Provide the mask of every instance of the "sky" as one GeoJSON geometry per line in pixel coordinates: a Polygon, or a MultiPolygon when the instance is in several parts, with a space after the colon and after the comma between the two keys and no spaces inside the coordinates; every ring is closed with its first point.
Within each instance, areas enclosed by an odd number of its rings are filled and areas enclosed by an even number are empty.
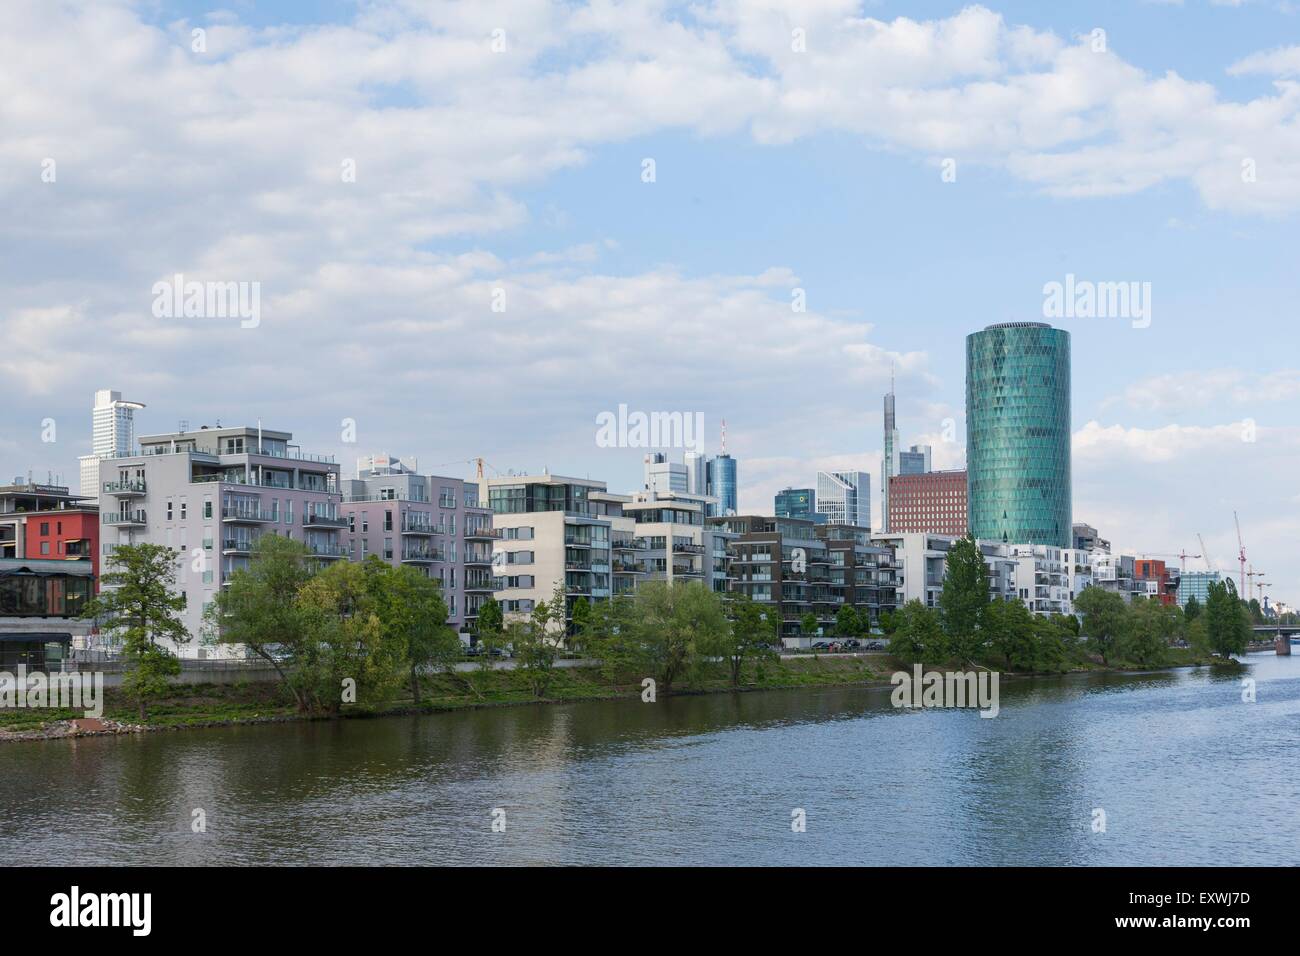
{"type": "Polygon", "coordinates": [[[964,336],[997,321],[1048,321],[1072,333],[1074,514],[1123,549],[1159,557],[1185,550],[1236,573],[1238,513],[1248,558],[1282,599],[1300,604],[1300,359],[1296,358],[1300,197],[1300,6],[1289,2],[867,3],[839,0],[352,2],[7,2],[0,39],[0,475],[77,480],[76,457],[89,451],[92,392],[109,387],[136,401],[139,434],[219,422],[291,430],[307,452],[336,455],[348,475],[363,454],[417,456],[422,471],[466,477],[480,455],[493,473],[541,471],[602,479],[616,492],[640,488],[643,448],[601,446],[596,416],[626,408],[703,415],[707,453],[717,453],[722,420],[739,467],[741,511],[770,514],[777,489],[813,485],[817,469],[871,471],[878,527],[882,397],[894,373],[902,442],[932,444],[937,468],[964,465],[964,336]],[[258,318],[159,314],[156,285],[180,273],[186,281],[257,284],[258,318]],[[1046,317],[1044,287],[1067,279],[1149,288],[1149,314],[1046,317]]]}

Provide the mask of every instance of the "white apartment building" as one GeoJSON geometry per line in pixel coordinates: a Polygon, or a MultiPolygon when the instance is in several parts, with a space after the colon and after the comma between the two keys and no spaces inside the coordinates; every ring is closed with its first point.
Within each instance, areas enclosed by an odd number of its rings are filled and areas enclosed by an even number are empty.
{"type": "Polygon", "coordinates": [[[330,561],[347,557],[338,535],[348,522],[340,514],[339,466],[328,457],[305,454],[292,441],[292,433],[254,427],[204,428],[196,430],[141,437],[139,454],[100,459],[98,480],[102,551],[105,559],[121,544],[154,543],[178,550],[177,584],[187,603],[182,618],[192,638],[187,644],[171,649],[183,657],[241,656],[243,649],[233,645],[204,645],[204,612],[237,568],[247,567],[256,541],[264,534],[281,534],[302,542],[317,560],[330,561]]]}
{"type": "Polygon", "coordinates": [[[562,582],[566,600],[566,621],[572,621],[573,604],[581,597],[593,603],[634,591],[645,580],[699,581],[718,591],[727,591],[728,541],[735,537],[728,530],[705,525],[710,499],[685,493],[646,490],[629,496],[609,493],[603,482],[551,475],[490,478],[484,481],[495,537],[493,560],[495,595],[508,619],[525,619],[541,601],[549,602],[562,582]]]}

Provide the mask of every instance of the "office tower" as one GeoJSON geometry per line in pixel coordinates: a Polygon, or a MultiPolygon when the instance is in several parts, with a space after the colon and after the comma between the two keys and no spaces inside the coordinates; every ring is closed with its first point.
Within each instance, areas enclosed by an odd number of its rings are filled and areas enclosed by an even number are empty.
{"type": "Polygon", "coordinates": [[[902,474],[891,479],[889,527],[896,532],[926,532],[945,535],[964,536],[968,527],[967,490],[967,474],[964,469],[913,474],[902,474]]]}
{"type": "Polygon", "coordinates": [[[777,493],[774,499],[774,510],[777,517],[801,519],[813,521],[817,523],[825,523],[826,516],[817,512],[816,491],[812,488],[789,488],[777,493]]]}
{"type": "Polygon", "coordinates": [[[644,478],[644,489],[651,491],[689,493],[690,476],[687,465],[668,461],[665,454],[656,452],[645,455],[643,460],[644,478]]]}
{"type": "Polygon", "coordinates": [[[80,495],[98,498],[99,460],[106,458],[129,456],[134,450],[135,441],[134,424],[134,410],[145,407],[142,403],[123,401],[120,392],[104,389],[96,391],[92,415],[92,454],[80,457],[80,495]]]}
{"type": "Polygon", "coordinates": [[[1021,544],[1041,544],[1065,547],[1072,545],[1070,340],[1068,332],[1038,322],[1012,322],[993,325],[967,336],[966,393],[968,497],[970,529],[978,539],[1021,544]]]}
{"type": "Polygon", "coordinates": [[[825,515],[828,523],[870,529],[870,475],[865,472],[819,472],[817,473],[816,510],[825,515]]]}
{"type": "Polygon", "coordinates": [[[891,387],[884,399],[884,451],[881,470],[882,510],[882,522],[885,531],[889,531],[890,491],[890,479],[899,473],[900,461],[899,435],[896,426],[895,402],[893,374],[891,369],[891,387]]]}
{"type": "Polygon", "coordinates": [[[931,446],[927,445],[918,446],[914,445],[907,451],[901,451],[898,456],[899,462],[898,475],[910,475],[925,474],[931,470],[931,446]]]}
{"type": "Polygon", "coordinates": [[[719,455],[710,459],[707,464],[707,495],[718,499],[717,511],[723,516],[736,514],[738,509],[737,488],[737,461],[724,451],[719,455]]]}

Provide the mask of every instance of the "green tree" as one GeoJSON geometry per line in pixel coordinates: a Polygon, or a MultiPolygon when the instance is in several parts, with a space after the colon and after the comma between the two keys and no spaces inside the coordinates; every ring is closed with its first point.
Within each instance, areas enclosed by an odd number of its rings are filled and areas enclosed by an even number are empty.
{"type": "Polygon", "coordinates": [[[1202,607],[1195,595],[1190,595],[1184,609],[1184,616],[1187,623],[1189,624],[1201,615],[1202,607]]]}
{"type": "Polygon", "coordinates": [[[584,596],[580,596],[574,602],[572,610],[571,632],[573,640],[570,641],[571,646],[576,646],[580,641],[580,636],[587,630],[592,612],[591,602],[584,596]]]}
{"type": "Polygon", "coordinates": [[[480,606],[476,624],[476,636],[487,634],[500,634],[504,627],[504,616],[499,603],[494,597],[490,597],[480,606]]]}
{"type": "Polygon", "coordinates": [[[762,605],[754,603],[747,595],[738,592],[729,596],[727,610],[730,626],[717,633],[718,645],[710,650],[711,654],[722,658],[728,666],[732,685],[739,686],[745,660],[775,660],[778,656],[772,646],[775,639],[775,631],[766,611],[762,605]]]}
{"type": "Polygon", "coordinates": [[[1086,636],[1088,647],[1101,657],[1103,664],[1108,664],[1116,649],[1116,643],[1125,632],[1128,610],[1126,603],[1120,595],[1095,586],[1088,586],[1075,599],[1075,608],[1083,614],[1082,633],[1086,636]]]}
{"type": "Polygon", "coordinates": [[[881,632],[887,636],[894,634],[897,627],[899,615],[897,611],[893,610],[882,610],[879,614],[878,621],[881,632]]]}
{"type": "Polygon", "coordinates": [[[637,599],[625,593],[594,605],[582,634],[578,636],[583,652],[599,659],[602,674],[607,680],[616,681],[644,675],[651,669],[649,652],[641,643],[634,623],[637,613],[637,599]]]}
{"type": "Polygon", "coordinates": [[[420,672],[427,669],[453,669],[462,652],[460,637],[447,624],[448,609],[442,597],[440,583],[409,565],[391,566],[372,554],[363,564],[370,596],[385,642],[403,645],[412,698],[417,706],[421,705],[420,672]]]}
{"type": "Polygon", "coordinates": [[[965,661],[979,657],[983,640],[980,628],[984,611],[989,602],[988,570],[975,539],[969,534],[954,542],[947,555],[943,587],[939,600],[943,627],[949,639],[954,655],[965,661]]]}
{"type": "Polygon", "coordinates": [[[644,583],[635,593],[635,616],[620,626],[630,629],[641,649],[638,656],[648,664],[664,693],[670,693],[674,683],[690,669],[695,669],[708,648],[717,647],[723,634],[730,626],[724,611],[722,597],[698,582],[670,584],[660,581],[644,583]]]}
{"type": "Polygon", "coordinates": [[[534,696],[538,698],[544,697],[553,679],[555,662],[559,653],[559,646],[547,630],[549,615],[535,616],[528,623],[514,622],[507,626],[506,637],[510,643],[517,668],[524,676],[534,696]]]}
{"type": "Polygon", "coordinates": [[[347,694],[354,690],[356,704],[384,699],[400,682],[406,660],[406,640],[384,628],[378,606],[371,591],[366,570],[359,564],[341,560],[330,565],[304,584],[298,598],[308,631],[302,656],[293,678],[315,710],[336,717],[347,694]]]}
{"type": "Polygon", "coordinates": [[[1238,598],[1233,582],[1229,579],[1222,582],[1210,582],[1204,614],[1209,647],[1213,652],[1226,660],[1237,654],[1244,653],[1251,637],[1251,631],[1248,612],[1243,602],[1238,598]]]}
{"type": "Polygon", "coordinates": [[[167,693],[170,677],[180,673],[180,664],[174,654],[157,642],[165,640],[181,646],[191,638],[180,616],[186,605],[185,596],[175,592],[175,565],[180,553],[164,546],[146,543],[120,546],[106,559],[106,572],[101,575],[102,592],[86,604],[81,615],[100,619],[102,627],[121,641],[123,656],[128,666],[122,685],[123,693],[136,702],[140,719],[147,719],[147,702],[167,693]]]}
{"type": "Polygon", "coordinates": [[[258,539],[247,567],[235,570],[228,586],[218,591],[206,612],[205,625],[210,639],[224,643],[243,645],[253,654],[270,665],[293,695],[300,713],[308,710],[309,703],[291,674],[305,653],[308,629],[298,597],[300,590],[313,574],[313,562],[308,561],[306,546],[285,536],[267,534],[258,539]]]}
{"type": "Polygon", "coordinates": [[[864,630],[862,621],[856,609],[850,604],[842,605],[836,615],[835,630],[836,635],[843,638],[854,638],[860,636],[864,630]]]}
{"type": "Polygon", "coordinates": [[[1039,662],[1039,630],[1035,628],[1035,617],[1019,599],[991,601],[984,609],[982,631],[988,641],[991,650],[1002,658],[1008,669],[1026,671],[1034,670],[1039,662]]]}
{"type": "Polygon", "coordinates": [[[1157,666],[1165,663],[1168,657],[1168,649],[1175,633],[1176,618],[1171,609],[1161,604],[1158,599],[1137,601],[1129,610],[1124,631],[1121,636],[1117,651],[1125,659],[1144,666],[1157,666]]]}
{"type": "Polygon", "coordinates": [[[807,612],[801,617],[800,624],[801,635],[813,637],[817,635],[819,625],[816,615],[811,612],[807,612]]]}
{"type": "Polygon", "coordinates": [[[905,604],[896,616],[896,627],[890,639],[889,648],[891,654],[906,663],[941,663],[949,657],[949,645],[941,625],[938,613],[933,609],[925,607],[919,600],[913,599],[905,604]]]}

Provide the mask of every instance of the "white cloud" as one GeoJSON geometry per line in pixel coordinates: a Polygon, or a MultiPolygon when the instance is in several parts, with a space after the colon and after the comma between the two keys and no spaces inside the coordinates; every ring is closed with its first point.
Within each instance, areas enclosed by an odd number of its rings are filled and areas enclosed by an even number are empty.
{"type": "Polygon", "coordinates": [[[1140,380],[1125,388],[1122,394],[1108,397],[1102,406],[1111,407],[1122,404],[1132,409],[1174,413],[1228,405],[1239,406],[1255,406],[1291,401],[1300,396],[1300,370],[1288,369],[1269,371],[1221,368],[1164,374],[1140,380]]]}

